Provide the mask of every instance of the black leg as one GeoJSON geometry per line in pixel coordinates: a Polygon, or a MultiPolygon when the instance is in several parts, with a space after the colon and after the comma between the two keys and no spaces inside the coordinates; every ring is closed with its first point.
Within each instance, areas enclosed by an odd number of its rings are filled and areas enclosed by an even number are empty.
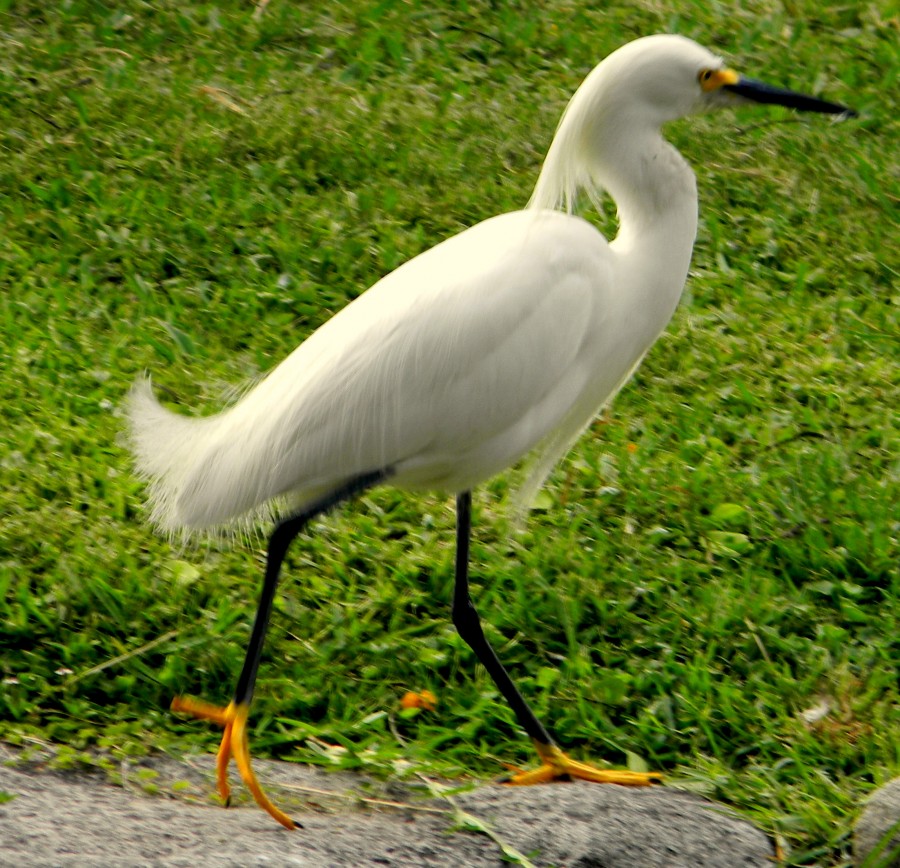
{"type": "Polygon", "coordinates": [[[234,696],[234,704],[249,704],[252,698],[262,651],[282,563],[291,542],[313,518],[327,511],[342,502],[383,481],[392,475],[390,468],[356,476],[339,489],[317,500],[298,513],[281,520],[276,526],[269,539],[265,574],[263,586],[251,636],[242,670],[239,676],[234,696]]]}
{"type": "Polygon", "coordinates": [[[290,543],[312,518],[326,511],[342,501],[392,476],[392,467],[354,477],[339,488],[309,505],[301,512],[278,522],[269,540],[264,582],[248,648],[232,702],[224,709],[189,697],[175,697],[171,709],[215,722],[225,729],[216,762],[218,792],[227,806],[230,801],[230,787],[228,781],[228,766],[233,756],[243,780],[258,804],[283,826],[295,830],[299,825],[271,802],[262,789],[252,768],[247,735],[247,721],[281,566],[290,543]]]}
{"type": "Polygon", "coordinates": [[[486,669],[514,712],[520,724],[532,739],[542,745],[554,746],[553,740],[544,727],[537,719],[525,700],[514,684],[484,635],[478,615],[469,595],[468,572],[469,548],[471,524],[471,493],[467,491],[457,496],[457,527],[455,580],[452,615],[453,622],[460,635],[473,650],[486,669]]]}
{"type": "MultiPolygon", "coordinates": [[[[218,791],[225,804],[229,803],[228,765],[233,756],[243,780],[259,805],[287,829],[295,829],[299,825],[271,802],[263,791],[252,768],[247,735],[247,720],[281,566],[290,543],[311,519],[346,499],[390,477],[393,469],[388,468],[353,478],[342,487],[312,504],[300,513],[279,522],[270,538],[262,593],[244,663],[232,702],[224,709],[189,697],[176,697],[171,705],[173,710],[215,722],[225,729],[216,760],[218,791]]],[[[514,784],[538,783],[562,777],[576,777],[598,782],[645,785],[659,779],[660,775],[604,771],[570,760],[554,743],[514,685],[486,639],[468,591],[468,563],[471,520],[471,495],[467,491],[457,497],[457,553],[453,607],[453,621],[460,634],[484,665],[515,713],[519,722],[533,740],[543,765],[532,772],[518,772],[507,781],[514,784]]]]}

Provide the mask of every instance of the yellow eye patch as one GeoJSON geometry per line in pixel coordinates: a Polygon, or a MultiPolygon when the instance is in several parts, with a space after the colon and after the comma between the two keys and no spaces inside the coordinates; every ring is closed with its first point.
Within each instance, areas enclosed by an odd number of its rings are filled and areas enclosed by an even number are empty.
{"type": "Polygon", "coordinates": [[[698,75],[698,80],[703,91],[707,92],[711,92],[720,88],[725,85],[733,85],[738,83],[740,76],[732,70],[725,68],[723,69],[704,69],[698,75]]]}

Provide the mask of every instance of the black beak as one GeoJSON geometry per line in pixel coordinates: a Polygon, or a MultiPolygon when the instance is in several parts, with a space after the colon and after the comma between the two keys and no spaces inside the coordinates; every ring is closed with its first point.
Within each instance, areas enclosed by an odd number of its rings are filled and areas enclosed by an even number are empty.
{"type": "Polygon", "coordinates": [[[848,107],[789,90],[769,85],[763,82],[741,76],[735,83],[722,84],[722,89],[758,103],[781,105],[799,110],[840,115],[847,117],[857,117],[857,112],[848,107]]]}

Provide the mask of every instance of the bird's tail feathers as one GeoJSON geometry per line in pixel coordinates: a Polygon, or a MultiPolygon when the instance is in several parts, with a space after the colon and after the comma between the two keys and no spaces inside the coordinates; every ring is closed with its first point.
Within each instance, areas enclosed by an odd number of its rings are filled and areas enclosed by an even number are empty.
{"type": "Polygon", "coordinates": [[[149,481],[148,501],[150,522],[168,534],[186,536],[199,530],[210,531],[238,525],[251,526],[262,512],[268,513],[269,507],[259,504],[260,497],[248,503],[246,497],[235,497],[235,485],[226,485],[214,492],[210,482],[217,477],[228,479],[227,467],[229,450],[222,448],[222,432],[229,422],[229,411],[207,417],[188,417],[173,412],[159,404],[148,376],[136,382],[129,396],[126,409],[129,426],[129,443],[138,473],[149,481]]]}

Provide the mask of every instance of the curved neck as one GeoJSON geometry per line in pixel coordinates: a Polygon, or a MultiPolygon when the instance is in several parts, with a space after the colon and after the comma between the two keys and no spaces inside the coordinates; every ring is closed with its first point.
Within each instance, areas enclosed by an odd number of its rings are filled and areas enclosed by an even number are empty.
{"type": "Polygon", "coordinates": [[[565,114],[550,149],[528,207],[573,210],[574,197],[582,189],[596,206],[602,191],[610,193],[618,208],[619,232],[609,246],[614,259],[621,299],[632,311],[635,305],[643,310],[640,340],[652,342],[667,324],[681,296],[687,276],[698,223],[698,207],[695,175],[681,155],[662,136],[659,125],[618,100],[579,99],[577,93],[565,114]]]}
{"type": "Polygon", "coordinates": [[[623,255],[633,249],[641,249],[645,256],[657,258],[665,250],[672,258],[672,264],[681,263],[685,274],[697,231],[698,207],[695,175],[679,152],[656,132],[634,137],[625,145],[618,143],[605,147],[601,144],[597,151],[596,175],[617,205],[619,230],[613,245],[623,255]]]}
{"type": "Polygon", "coordinates": [[[696,181],[693,172],[678,151],[663,138],[659,126],[634,111],[632,106],[616,100],[598,102],[576,94],[564,115],[550,148],[528,207],[573,210],[575,197],[581,189],[597,207],[603,190],[611,195],[618,209],[619,231],[611,246],[620,258],[631,260],[635,268],[650,268],[661,260],[668,263],[673,285],[679,294],[687,272],[698,223],[696,181]]]}
{"type": "Polygon", "coordinates": [[[619,232],[609,246],[616,259],[620,284],[633,304],[644,305],[647,339],[654,340],[669,321],[680,299],[687,277],[698,224],[698,206],[695,175],[675,148],[663,140],[658,132],[641,140],[641,146],[606,157],[613,161],[599,170],[618,207],[619,232]]]}
{"type": "Polygon", "coordinates": [[[573,211],[577,194],[582,190],[596,207],[604,190],[611,195],[617,206],[620,222],[619,245],[628,247],[639,242],[643,234],[659,228],[676,235],[688,249],[693,244],[697,221],[696,183],[693,172],[675,148],[665,141],[660,130],[661,119],[630,99],[627,93],[604,82],[605,72],[602,63],[588,77],[572,98],[563,115],[546,157],[528,207],[573,211]]]}

